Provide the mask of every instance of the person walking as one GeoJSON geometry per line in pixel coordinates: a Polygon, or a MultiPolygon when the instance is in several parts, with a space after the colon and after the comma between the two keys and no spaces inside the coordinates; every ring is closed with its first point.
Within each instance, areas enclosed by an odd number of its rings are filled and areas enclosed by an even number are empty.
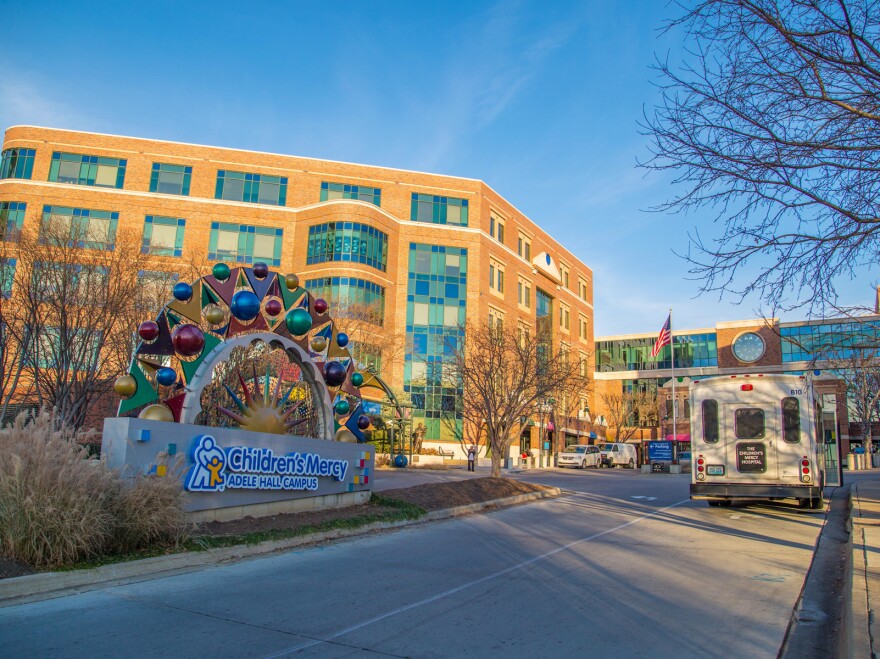
{"type": "Polygon", "coordinates": [[[467,452],[468,467],[468,471],[475,471],[476,446],[471,445],[467,452]]]}

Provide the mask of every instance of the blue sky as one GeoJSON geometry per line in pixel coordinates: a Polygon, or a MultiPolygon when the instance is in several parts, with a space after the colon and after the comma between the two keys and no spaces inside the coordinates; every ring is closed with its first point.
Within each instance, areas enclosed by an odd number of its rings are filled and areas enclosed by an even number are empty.
{"type": "MultiPolygon", "coordinates": [[[[743,302],[698,295],[698,284],[687,279],[687,264],[671,252],[687,249],[687,231],[696,225],[711,232],[708,216],[645,213],[669,194],[669,181],[636,167],[637,159],[646,155],[646,141],[636,123],[657,98],[650,66],[655,54],[676,53],[681,44],[657,31],[671,7],[657,0],[558,2],[362,2],[186,2],[112,3],[0,2],[7,45],[0,53],[0,127],[30,124],[258,150],[416,170],[482,179],[565,245],[594,271],[596,335],[658,331],[672,306],[675,328],[709,327],[717,321],[755,317],[760,310],[757,299],[743,302]]],[[[844,304],[870,304],[875,272],[840,284],[844,304]]]]}

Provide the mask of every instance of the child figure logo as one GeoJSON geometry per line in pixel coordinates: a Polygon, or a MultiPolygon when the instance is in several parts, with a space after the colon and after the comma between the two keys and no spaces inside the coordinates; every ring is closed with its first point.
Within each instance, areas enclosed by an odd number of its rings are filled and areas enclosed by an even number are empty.
{"type": "Polygon", "coordinates": [[[222,449],[218,447],[214,438],[208,435],[201,435],[196,440],[192,453],[193,465],[187,477],[185,485],[186,490],[196,492],[221,492],[225,490],[225,478],[223,472],[226,466],[226,456],[222,449]]]}

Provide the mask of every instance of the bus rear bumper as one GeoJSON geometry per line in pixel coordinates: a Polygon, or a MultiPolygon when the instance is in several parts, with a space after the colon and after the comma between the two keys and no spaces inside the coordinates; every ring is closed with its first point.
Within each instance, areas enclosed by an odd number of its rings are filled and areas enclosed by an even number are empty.
{"type": "Polygon", "coordinates": [[[734,498],[753,499],[782,498],[811,499],[822,497],[822,488],[817,485],[751,484],[729,483],[691,483],[690,488],[690,499],[715,499],[719,498],[730,499],[734,498]]]}

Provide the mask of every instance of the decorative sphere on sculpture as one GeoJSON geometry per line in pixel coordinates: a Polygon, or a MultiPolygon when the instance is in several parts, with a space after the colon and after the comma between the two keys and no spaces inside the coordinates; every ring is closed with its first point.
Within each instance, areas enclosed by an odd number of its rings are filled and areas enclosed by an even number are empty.
{"type": "Polygon", "coordinates": [[[295,336],[300,336],[305,334],[312,328],[312,320],[308,311],[302,308],[297,308],[289,311],[285,320],[288,330],[295,336]]]}
{"type": "Polygon", "coordinates": [[[224,263],[216,263],[212,269],[212,273],[215,279],[219,281],[225,281],[230,277],[231,271],[228,265],[224,263]]]}
{"type": "Polygon", "coordinates": [[[340,400],[334,405],[334,410],[337,415],[343,416],[349,413],[350,409],[350,404],[345,400],[340,400]]]}
{"type": "Polygon", "coordinates": [[[172,343],[176,351],[181,355],[187,357],[191,357],[200,353],[205,344],[204,334],[197,326],[190,324],[176,326],[172,334],[172,343]]]}
{"type": "Polygon", "coordinates": [[[285,277],[285,284],[288,290],[294,290],[299,287],[299,277],[294,274],[287,274],[285,277]]]}
{"type": "Polygon", "coordinates": [[[126,374],[117,379],[114,384],[114,390],[117,395],[124,398],[129,398],[137,392],[137,382],[133,376],[126,374]]]}
{"type": "Polygon", "coordinates": [[[327,341],[325,337],[321,336],[316,336],[311,339],[310,345],[313,351],[317,353],[323,352],[327,347],[327,341]]]}
{"type": "Polygon", "coordinates": [[[145,321],[140,324],[138,328],[138,334],[144,341],[151,342],[155,340],[159,335],[160,329],[158,324],[154,321],[145,321]]]}
{"type": "Polygon", "coordinates": [[[204,314],[205,320],[212,325],[217,325],[223,322],[225,318],[225,314],[219,306],[215,305],[210,305],[204,309],[204,314]]]}
{"type": "Polygon", "coordinates": [[[339,347],[345,347],[349,342],[349,338],[347,334],[341,332],[336,335],[336,341],[339,347]]]}
{"type": "Polygon", "coordinates": [[[277,298],[273,298],[268,300],[265,304],[265,311],[269,316],[274,317],[281,313],[283,306],[281,302],[277,298]]]}
{"type": "Polygon", "coordinates": [[[177,379],[177,375],[174,369],[167,367],[161,367],[156,374],[156,381],[163,386],[169,386],[174,384],[177,379]]]}
{"type": "Polygon", "coordinates": [[[323,298],[317,298],[313,304],[313,308],[317,314],[323,314],[327,312],[328,308],[328,303],[323,298]]]}
{"type": "Polygon", "coordinates": [[[255,276],[259,279],[264,279],[269,273],[269,268],[267,264],[263,262],[258,262],[253,265],[253,272],[255,276]]]}
{"type": "Polygon", "coordinates": [[[324,369],[324,379],[327,385],[331,387],[336,387],[340,385],[345,381],[346,375],[346,368],[340,363],[336,361],[330,361],[325,364],[324,369]]]}
{"type": "Polygon", "coordinates": [[[189,301],[192,297],[193,290],[190,284],[184,282],[180,282],[175,284],[172,291],[173,297],[177,300],[183,302],[189,301]]]}
{"type": "Polygon", "coordinates": [[[234,293],[230,306],[230,310],[233,316],[242,321],[249,321],[254,319],[259,314],[260,306],[260,300],[254,293],[248,290],[242,290],[234,293]]]}
{"type": "Polygon", "coordinates": [[[354,372],[351,377],[351,384],[355,387],[361,387],[364,381],[364,377],[363,374],[359,372],[354,372]]]}
{"type": "Polygon", "coordinates": [[[398,454],[394,459],[393,463],[396,468],[403,468],[407,466],[408,460],[403,454],[398,454]]]}
{"type": "Polygon", "coordinates": [[[358,428],[362,430],[366,430],[371,425],[371,421],[369,417],[365,415],[360,415],[357,421],[358,428]]]}
{"type": "Polygon", "coordinates": [[[165,404],[153,404],[144,408],[139,415],[139,418],[157,421],[174,422],[174,416],[170,409],[165,404]]]}

